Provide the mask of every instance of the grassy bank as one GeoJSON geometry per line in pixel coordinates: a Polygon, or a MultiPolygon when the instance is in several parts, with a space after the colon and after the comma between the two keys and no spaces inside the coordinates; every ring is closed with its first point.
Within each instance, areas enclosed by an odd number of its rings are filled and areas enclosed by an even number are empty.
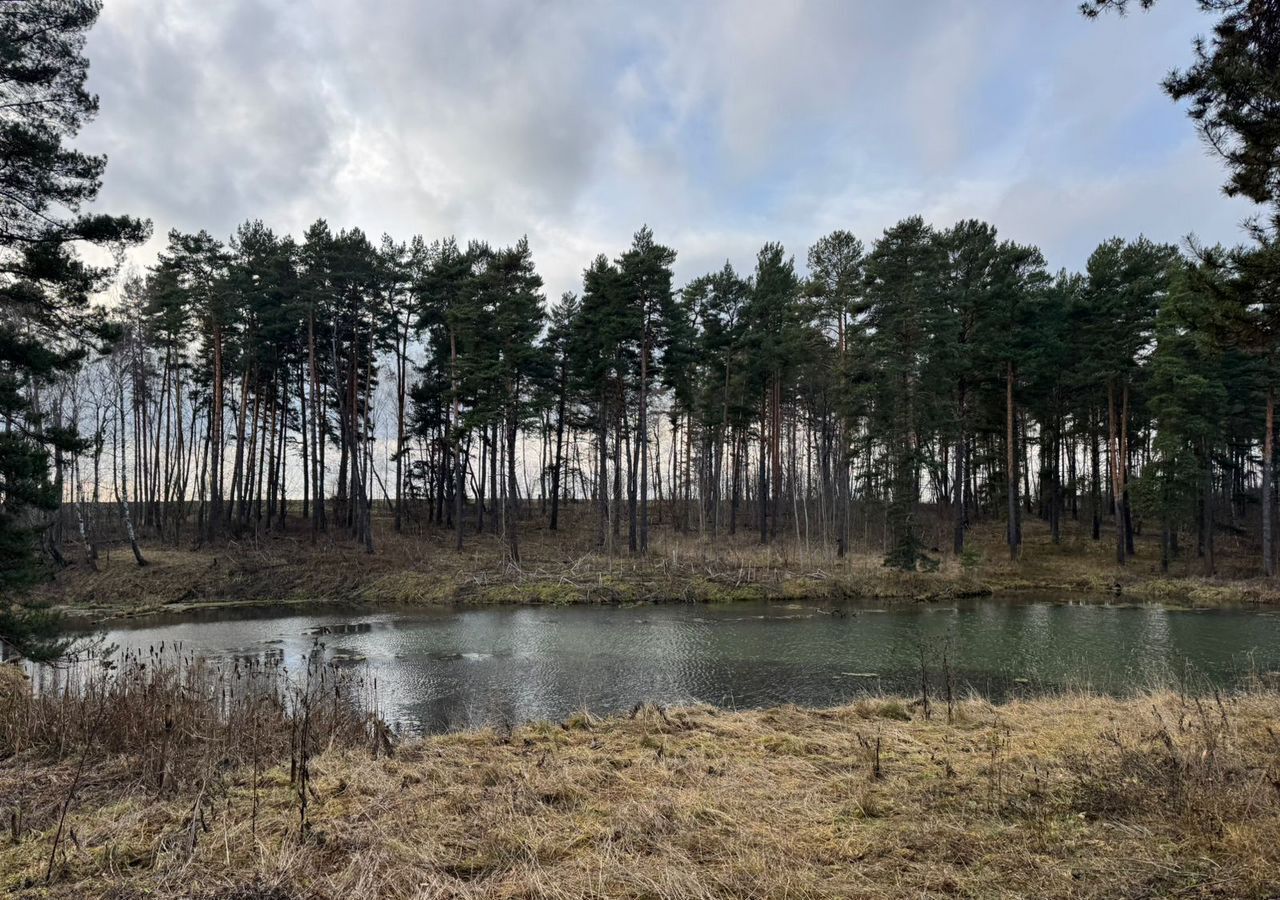
{"type": "Polygon", "coordinates": [[[1150,537],[1139,537],[1138,556],[1123,568],[1115,564],[1110,540],[1093,541],[1085,531],[1069,526],[1061,542],[1054,544],[1041,522],[1028,522],[1022,559],[1010,562],[998,522],[975,529],[963,561],[935,551],[935,570],[905,573],[884,568],[881,553],[864,550],[838,560],[829,549],[784,540],[765,548],[747,533],[713,539],[661,532],[645,556],[596,553],[586,525],[551,534],[534,521],[525,529],[519,570],[505,564],[501,541],[492,534],[469,535],[464,552],[454,551],[450,534],[438,531],[399,534],[382,527],[371,555],[343,539],[323,535],[314,546],[305,533],[278,535],[197,548],[143,545],[149,565],[139,568],[126,548],[103,549],[94,571],[77,546],[65,549],[71,563],[44,592],[46,598],[88,620],[227,604],[339,602],[349,604],[529,603],[728,602],[743,599],[933,601],[1005,591],[1065,591],[1104,598],[1198,606],[1280,602],[1280,587],[1255,576],[1251,548],[1221,539],[1218,577],[1202,578],[1194,553],[1177,560],[1168,575],[1159,571],[1158,550],[1150,537]]]}
{"type": "MultiPolygon", "coordinates": [[[[250,719],[224,725],[195,715],[191,695],[141,690],[112,700],[112,710],[138,710],[169,696],[181,729],[115,712],[111,724],[93,724],[93,697],[73,711],[60,700],[40,709],[11,678],[7,700],[29,722],[44,723],[0,763],[0,802],[12,827],[0,850],[0,892],[20,897],[236,897],[242,900],[347,897],[1134,897],[1138,896],[1267,897],[1280,890],[1280,695],[1260,693],[1197,702],[1166,693],[1123,700],[1077,695],[994,706],[976,699],[930,709],[888,697],[830,710],[639,709],[634,714],[406,740],[393,749],[370,741],[357,716],[315,722],[305,788],[287,735],[300,723],[283,705],[262,754],[248,757],[250,719]]],[[[233,701],[238,716],[258,708],[233,701]]]]}

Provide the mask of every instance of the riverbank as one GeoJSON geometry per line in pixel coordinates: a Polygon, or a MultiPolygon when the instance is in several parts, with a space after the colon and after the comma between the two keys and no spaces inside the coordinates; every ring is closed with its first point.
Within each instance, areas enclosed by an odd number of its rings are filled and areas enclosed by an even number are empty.
{"type": "Polygon", "coordinates": [[[153,764],[157,746],[140,727],[129,752],[84,751],[74,736],[57,757],[51,742],[0,762],[0,796],[14,832],[0,849],[0,891],[19,897],[233,897],[249,900],[353,897],[891,897],[944,896],[1131,897],[1135,896],[1268,897],[1280,890],[1280,694],[1254,693],[1200,702],[1165,693],[1122,700],[1076,694],[994,706],[973,698],[948,706],[935,696],[927,719],[920,703],[886,697],[828,710],[639,709],[633,715],[600,720],[582,713],[570,720],[404,741],[391,752],[329,737],[328,749],[308,761],[308,785],[300,791],[287,757],[221,766],[218,755],[185,750],[199,765],[153,764]],[[67,812],[60,849],[50,857],[63,805],[67,812]]]}
{"type": "Polygon", "coordinates": [[[839,560],[833,554],[783,541],[764,548],[747,535],[715,541],[670,534],[657,536],[648,555],[608,555],[596,552],[587,537],[529,529],[519,569],[505,564],[502,545],[494,535],[469,536],[464,552],[454,551],[449,533],[379,534],[373,555],[340,538],[322,536],[314,546],[306,535],[280,535],[195,549],[143,544],[148,566],[138,567],[126,548],[103,549],[94,570],[75,546],[66,549],[70,564],[40,596],[83,622],[231,605],[261,606],[330,603],[358,606],[515,603],[731,602],[737,600],[934,602],[1004,592],[1063,592],[1100,599],[1199,607],[1280,603],[1280,584],[1254,576],[1247,553],[1223,546],[1217,578],[1199,577],[1195,558],[1177,559],[1169,574],[1161,573],[1155,547],[1140,539],[1138,556],[1123,568],[1113,562],[1111,545],[1069,528],[1061,543],[1054,544],[1040,523],[1030,523],[1021,560],[1009,561],[997,526],[975,529],[963,561],[938,553],[934,570],[905,573],[884,568],[880,554],[861,552],[839,560]]]}

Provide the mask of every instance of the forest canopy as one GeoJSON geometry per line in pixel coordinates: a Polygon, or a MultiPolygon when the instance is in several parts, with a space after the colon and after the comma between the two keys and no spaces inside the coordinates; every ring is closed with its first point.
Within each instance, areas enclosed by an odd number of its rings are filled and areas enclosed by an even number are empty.
{"type": "Polygon", "coordinates": [[[510,563],[519,565],[519,523],[534,503],[555,530],[567,500],[594,502],[595,544],[603,551],[645,552],[654,502],[663,504],[670,527],[712,536],[750,530],[763,542],[793,539],[847,553],[856,504],[864,543],[878,545],[891,566],[911,570],[965,550],[966,530],[978,518],[1004,520],[1010,556],[1019,556],[1023,515],[1038,515],[1058,538],[1064,516],[1085,517],[1096,539],[1111,522],[1117,563],[1134,555],[1134,531],[1145,523],[1163,532],[1166,563],[1186,533],[1211,570],[1214,522],[1256,520],[1257,482],[1274,358],[1269,249],[1197,249],[1115,238],[1100,243],[1082,272],[1049,272],[1038,249],[1001,238],[993,225],[969,220],[941,229],[912,216],[869,242],[841,230],[819,239],[807,253],[807,274],[779,244],[765,244],[749,273],[726,266],[676,287],[672,271],[677,252],[642,227],[628,247],[586,265],[581,291],[547,302],[528,241],[509,246],[368,236],[318,221],[297,241],[254,220],[226,240],[174,231],[154,268],[130,280],[110,318],[120,336],[111,355],[65,378],[49,413],[97,438],[71,461],[76,504],[121,491],[130,525],[162,540],[207,542],[280,528],[300,516],[312,536],[337,528],[372,550],[372,508],[384,503],[395,526],[452,528],[459,547],[469,530],[500,530],[510,563]],[[948,547],[928,546],[920,519],[927,512],[950,521],[948,547]]]}

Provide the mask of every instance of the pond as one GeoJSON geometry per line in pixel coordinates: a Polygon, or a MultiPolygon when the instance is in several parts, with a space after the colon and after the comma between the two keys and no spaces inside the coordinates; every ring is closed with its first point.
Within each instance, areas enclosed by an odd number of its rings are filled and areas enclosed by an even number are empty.
{"type": "Polygon", "coordinates": [[[826,707],[879,691],[919,695],[922,664],[936,693],[949,677],[959,694],[974,691],[994,698],[1071,688],[1123,693],[1154,686],[1230,687],[1280,668],[1280,611],[1235,609],[1193,611],[1040,597],[976,599],[943,606],[924,604],[739,603],[722,605],[663,604],[622,607],[458,607],[370,612],[318,608],[308,613],[231,609],[170,621],[153,620],[111,628],[105,638],[122,649],[180,645],[184,651],[222,659],[258,657],[280,661],[294,670],[317,643],[324,655],[367,670],[388,721],[408,732],[433,732],[538,719],[558,720],[582,709],[599,715],[627,710],[645,700],[670,705],[704,702],[734,709],[791,703],[826,707]]]}

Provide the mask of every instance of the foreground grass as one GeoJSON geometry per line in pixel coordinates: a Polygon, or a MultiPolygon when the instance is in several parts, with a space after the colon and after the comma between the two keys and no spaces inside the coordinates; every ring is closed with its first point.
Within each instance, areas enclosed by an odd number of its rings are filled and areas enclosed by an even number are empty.
{"type": "Polygon", "coordinates": [[[282,604],[324,602],[355,604],[526,603],[725,602],[759,599],[933,601],[1005,591],[1069,592],[1127,601],[1199,606],[1280,602],[1280,586],[1255,576],[1256,555],[1246,541],[1227,535],[1220,540],[1219,575],[1210,579],[1197,574],[1201,562],[1191,552],[1176,561],[1169,574],[1161,573],[1153,537],[1139,536],[1137,557],[1124,567],[1115,565],[1110,538],[1093,542],[1080,524],[1070,522],[1060,543],[1053,543],[1043,522],[1028,521],[1022,559],[1010,562],[999,523],[984,523],[970,535],[971,550],[964,562],[935,551],[936,570],[905,573],[885,569],[879,549],[864,547],[841,560],[830,549],[789,539],[762,547],[751,534],[713,537],[657,531],[649,554],[609,556],[595,551],[591,523],[578,516],[560,533],[547,532],[537,518],[523,524],[523,561],[519,570],[506,565],[500,540],[492,534],[469,535],[463,553],[453,551],[451,533],[433,529],[398,535],[382,522],[371,555],[338,536],[324,536],[313,546],[305,532],[278,534],[195,549],[155,545],[144,547],[150,564],[139,569],[125,548],[102,553],[94,572],[71,546],[64,555],[74,561],[45,592],[45,598],[88,620],[234,604],[282,604]]]}
{"type": "Polygon", "coordinates": [[[880,699],[831,710],[778,709],[746,712],[640,709],[633,716],[527,725],[509,732],[477,731],[404,742],[390,758],[372,758],[368,750],[335,747],[314,759],[305,830],[287,765],[254,772],[243,766],[155,789],[127,754],[91,759],[67,816],[68,839],[45,883],[56,820],[80,757],[71,747],[60,761],[23,754],[0,763],[0,801],[23,815],[0,853],[0,892],[20,897],[237,897],[241,898],[450,897],[1129,897],[1144,896],[1267,897],[1280,891],[1280,695],[1259,693],[1199,702],[1167,694],[1123,700],[1077,695],[993,706],[977,699],[959,703],[949,725],[946,707],[935,704],[930,720],[905,700],[880,699]]]}

